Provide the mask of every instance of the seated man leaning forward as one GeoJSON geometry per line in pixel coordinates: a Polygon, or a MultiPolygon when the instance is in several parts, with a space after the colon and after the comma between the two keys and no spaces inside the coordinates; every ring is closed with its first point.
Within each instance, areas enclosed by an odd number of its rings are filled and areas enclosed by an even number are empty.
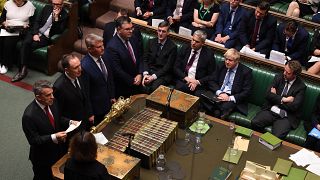
{"type": "Polygon", "coordinates": [[[299,118],[302,112],[299,109],[303,103],[306,86],[303,81],[299,77],[299,73],[300,75],[302,69],[300,63],[297,61],[288,61],[284,68],[283,74],[276,75],[270,87],[267,91],[266,96],[266,102],[263,106],[262,109],[255,117],[252,121],[252,127],[256,130],[263,131],[264,127],[272,125],[272,134],[282,139],[286,137],[290,130],[298,127],[299,123],[299,118]]]}
{"type": "Polygon", "coordinates": [[[238,110],[241,114],[247,115],[248,111],[248,107],[247,100],[251,92],[252,86],[252,70],[248,67],[240,63],[240,54],[237,50],[232,48],[226,51],[224,55],[225,59],[225,63],[218,66],[211,81],[209,81],[208,86],[208,90],[202,92],[201,101],[201,107],[209,113],[218,118],[225,119],[234,109],[238,110]]]}

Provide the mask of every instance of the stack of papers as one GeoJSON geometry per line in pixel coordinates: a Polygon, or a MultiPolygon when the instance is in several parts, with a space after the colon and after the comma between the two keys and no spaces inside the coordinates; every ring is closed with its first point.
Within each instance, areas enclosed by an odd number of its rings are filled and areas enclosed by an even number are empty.
{"type": "Polygon", "coordinates": [[[312,151],[307,150],[307,149],[304,148],[302,149],[296,153],[295,154],[291,154],[289,158],[290,159],[295,162],[298,166],[302,166],[304,167],[308,165],[309,166],[305,169],[307,170],[319,176],[320,176],[320,158],[312,151]]]}
{"type": "Polygon", "coordinates": [[[316,62],[320,61],[320,58],[315,56],[312,56],[308,62],[312,63],[310,62],[316,62]]]}
{"type": "Polygon", "coordinates": [[[189,37],[193,36],[192,35],[192,31],[189,29],[181,26],[180,25],[178,34],[189,37]]]}
{"type": "Polygon", "coordinates": [[[286,62],[286,57],[284,53],[277,51],[273,50],[270,52],[270,56],[269,58],[270,60],[281,64],[285,64],[286,62]]]}
{"type": "Polygon", "coordinates": [[[242,53],[246,55],[257,57],[261,58],[265,58],[265,54],[262,54],[258,52],[253,51],[253,50],[246,46],[242,46],[244,47],[239,51],[242,53]]]}

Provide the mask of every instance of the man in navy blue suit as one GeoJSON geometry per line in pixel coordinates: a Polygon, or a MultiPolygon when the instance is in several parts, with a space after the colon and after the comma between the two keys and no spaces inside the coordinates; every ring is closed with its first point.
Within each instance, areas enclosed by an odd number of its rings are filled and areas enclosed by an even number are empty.
{"type": "Polygon", "coordinates": [[[81,64],[84,81],[85,88],[89,90],[89,97],[94,117],[94,124],[96,125],[102,121],[104,117],[104,115],[108,113],[110,109],[113,102],[115,102],[114,95],[114,85],[112,71],[110,67],[109,62],[101,57],[104,52],[103,40],[100,36],[93,34],[88,34],[85,40],[86,45],[88,49],[88,54],[82,59],[81,64]]]}
{"type": "Polygon", "coordinates": [[[264,54],[268,57],[271,50],[274,37],[276,29],[277,23],[276,19],[268,12],[270,8],[270,3],[263,1],[256,7],[255,11],[246,14],[242,19],[241,24],[239,28],[239,43],[236,48],[239,50],[244,46],[246,46],[257,52],[264,54]]]}
{"type": "Polygon", "coordinates": [[[230,2],[223,3],[220,9],[220,12],[216,28],[216,31],[213,40],[224,45],[226,48],[230,48],[235,47],[236,41],[238,37],[238,32],[241,20],[242,19],[245,12],[245,10],[241,7],[239,5],[241,1],[242,0],[230,0],[230,2]]]}
{"type": "Polygon", "coordinates": [[[141,62],[142,56],[142,48],[141,44],[136,36],[133,36],[133,25],[130,18],[125,16],[122,16],[118,18],[117,17],[116,22],[117,34],[113,37],[107,45],[105,52],[104,57],[110,61],[114,75],[115,89],[115,96],[117,97],[121,96],[128,97],[135,94],[141,93],[142,85],[141,87],[143,68],[143,63],[141,62]]]}
{"type": "Polygon", "coordinates": [[[276,37],[273,43],[273,45],[272,49],[280,52],[285,53],[286,56],[288,60],[297,60],[303,65],[307,64],[306,63],[306,59],[307,53],[305,50],[308,44],[308,40],[309,36],[308,32],[294,20],[292,20],[286,23],[281,23],[278,27],[276,33],[276,37]]]}

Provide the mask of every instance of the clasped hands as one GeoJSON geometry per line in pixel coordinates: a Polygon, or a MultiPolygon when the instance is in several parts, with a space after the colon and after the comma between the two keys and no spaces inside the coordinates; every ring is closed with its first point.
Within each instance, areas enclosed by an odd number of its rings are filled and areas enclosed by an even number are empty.
{"type": "MultiPolygon", "coordinates": [[[[293,96],[290,96],[286,97],[282,97],[281,102],[284,103],[290,103],[294,101],[294,97],[293,96]]],[[[272,92],[270,93],[276,94],[277,92],[275,88],[273,86],[270,91],[272,92]]]]}
{"type": "Polygon", "coordinates": [[[223,43],[223,44],[228,40],[231,38],[228,36],[226,36],[222,37],[221,34],[217,34],[216,38],[213,40],[219,43],[223,43]]]}
{"type": "Polygon", "coordinates": [[[221,101],[230,101],[230,96],[229,95],[225,93],[222,93],[218,95],[217,98],[221,101]]]}
{"type": "Polygon", "coordinates": [[[190,90],[190,91],[194,91],[196,88],[200,83],[199,81],[193,78],[187,77],[186,77],[183,79],[187,82],[186,83],[188,86],[190,90]]]}
{"type": "Polygon", "coordinates": [[[142,86],[145,86],[149,84],[153,81],[154,81],[154,77],[151,75],[144,75],[142,82],[142,86]]]}
{"type": "Polygon", "coordinates": [[[141,84],[142,79],[142,75],[140,74],[139,74],[135,76],[133,83],[133,85],[138,86],[141,84]]]}

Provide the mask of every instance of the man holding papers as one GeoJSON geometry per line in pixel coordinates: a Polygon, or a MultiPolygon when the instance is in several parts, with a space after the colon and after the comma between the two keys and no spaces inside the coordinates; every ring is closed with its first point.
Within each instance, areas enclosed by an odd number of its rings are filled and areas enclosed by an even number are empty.
{"type": "Polygon", "coordinates": [[[278,27],[276,31],[276,37],[273,43],[272,49],[280,52],[285,53],[287,61],[288,60],[297,60],[303,65],[305,65],[307,52],[305,50],[308,44],[308,40],[309,36],[308,32],[294,20],[292,20],[285,23],[281,23],[278,27]]]}
{"type": "Polygon", "coordinates": [[[58,107],[58,103],[54,100],[53,93],[52,84],[45,80],[40,80],[35,83],[33,87],[33,91],[35,96],[35,100],[28,105],[24,112],[22,119],[22,127],[26,137],[30,145],[29,160],[30,158],[33,168],[34,176],[33,180],[48,180],[53,179],[52,175],[51,166],[67,152],[67,150],[65,142],[67,135],[64,130],[67,129],[68,125],[75,122],[66,118],[62,117],[58,107]]]}
{"type": "Polygon", "coordinates": [[[305,147],[312,150],[320,152],[320,95],[318,95],[316,103],[314,109],[311,119],[311,121],[305,121],[305,128],[306,130],[309,134],[305,143],[305,147]],[[315,133],[310,133],[308,132],[312,131],[315,133]]]}
{"type": "Polygon", "coordinates": [[[303,102],[306,86],[299,76],[302,70],[300,63],[297,61],[289,61],[285,66],[283,74],[276,75],[269,89],[267,89],[266,96],[266,102],[263,106],[261,111],[255,116],[251,123],[253,128],[256,130],[263,131],[266,126],[272,125],[272,134],[282,139],[285,138],[288,133],[291,129],[295,129],[299,125],[301,112],[300,108],[303,102]]]}

